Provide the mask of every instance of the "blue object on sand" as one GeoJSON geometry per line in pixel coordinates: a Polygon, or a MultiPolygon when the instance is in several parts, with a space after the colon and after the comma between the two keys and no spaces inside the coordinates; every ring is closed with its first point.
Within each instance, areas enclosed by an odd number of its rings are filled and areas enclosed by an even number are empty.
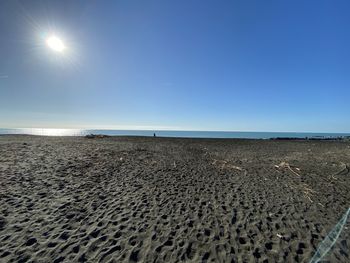
{"type": "Polygon", "coordinates": [[[347,211],[340,220],[331,231],[320,244],[316,252],[310,261],[310,263],[316,263],[320,261],[329,251],[333,246],[339,237],[345,225],[350,214],[350,209],[349,207],[347,211]]]}

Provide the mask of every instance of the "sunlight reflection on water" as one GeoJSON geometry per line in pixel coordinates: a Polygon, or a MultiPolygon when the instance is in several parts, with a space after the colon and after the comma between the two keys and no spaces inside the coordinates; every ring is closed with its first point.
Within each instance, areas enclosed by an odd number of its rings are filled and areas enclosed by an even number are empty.
{"type": "Polygon", "coordinates": [[[86,135],[87,133],[80,129],[63,129],[43,128],[25,128],[21,129],[7,129],[7,134],[22,134],[33,135],[52,136],[79,136],[86,135]]]}

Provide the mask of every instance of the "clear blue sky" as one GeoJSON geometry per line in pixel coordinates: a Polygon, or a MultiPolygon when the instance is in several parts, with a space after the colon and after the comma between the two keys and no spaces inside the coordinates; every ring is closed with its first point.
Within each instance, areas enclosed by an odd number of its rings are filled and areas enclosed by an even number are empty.
{"type": "Polygon", "coordinates": [[[91,128],[159,128],[195,130],[298,131],[331,132],[350,132],[350,30],[350,1],[280,1],[252,1],[176,0],[74,1],[23,1],[1,0],[0,5],[0,127],[91,128]],[[64,41],[66,49],[61,55],[47,47],[44,39],[52,31],[64,41]]]}

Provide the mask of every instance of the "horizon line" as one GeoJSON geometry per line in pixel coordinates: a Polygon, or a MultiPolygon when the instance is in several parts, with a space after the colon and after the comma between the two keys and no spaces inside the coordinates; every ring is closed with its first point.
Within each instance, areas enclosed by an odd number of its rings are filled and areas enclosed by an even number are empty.
{"type": "Polygon", "coordinates": [[[350,134],[350,132],[319,131],[268,131],[246,130],[214,130],[210,129],[206,130],[194,129],[180,129],[182,128],[175,129],[177,128],[155,127],[153,129],[149,127],[143,126],[143,128],[142,129],[140,125],[140,128],[131,127],[127,128],[128,127],[119,128],[115,127],[115,128],[63,128],[46,128],[30,127],[6,128],[0,127],[0,129],[6,129],[10,130],[11,129],[18,130],[22,129],[45,130],[103,130],[110,131],[114,130],[119,131],[157,131],[190,132],[224,132],[228,133],[232,132],[253,133],[316,133],[325,134],[329,133],[336,134],[350,134]]]}

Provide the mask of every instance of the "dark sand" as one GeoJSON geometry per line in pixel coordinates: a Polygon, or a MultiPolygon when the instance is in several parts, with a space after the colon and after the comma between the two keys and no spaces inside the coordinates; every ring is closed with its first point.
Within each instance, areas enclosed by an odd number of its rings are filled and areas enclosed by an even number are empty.
{"type": "MultiPolygon", "coordinates": [[[[308,262],[314,253],[317,246],[350,206],[350,143],[341,141],[284,141],[139,138],[113,138],[93,139],[66,137],[0,136],[0,262],[214,262],[308,262]]],[[[335,246],[326,259],[330,262],[349,262],[350,232],[348,224],[335,246]]]]}

